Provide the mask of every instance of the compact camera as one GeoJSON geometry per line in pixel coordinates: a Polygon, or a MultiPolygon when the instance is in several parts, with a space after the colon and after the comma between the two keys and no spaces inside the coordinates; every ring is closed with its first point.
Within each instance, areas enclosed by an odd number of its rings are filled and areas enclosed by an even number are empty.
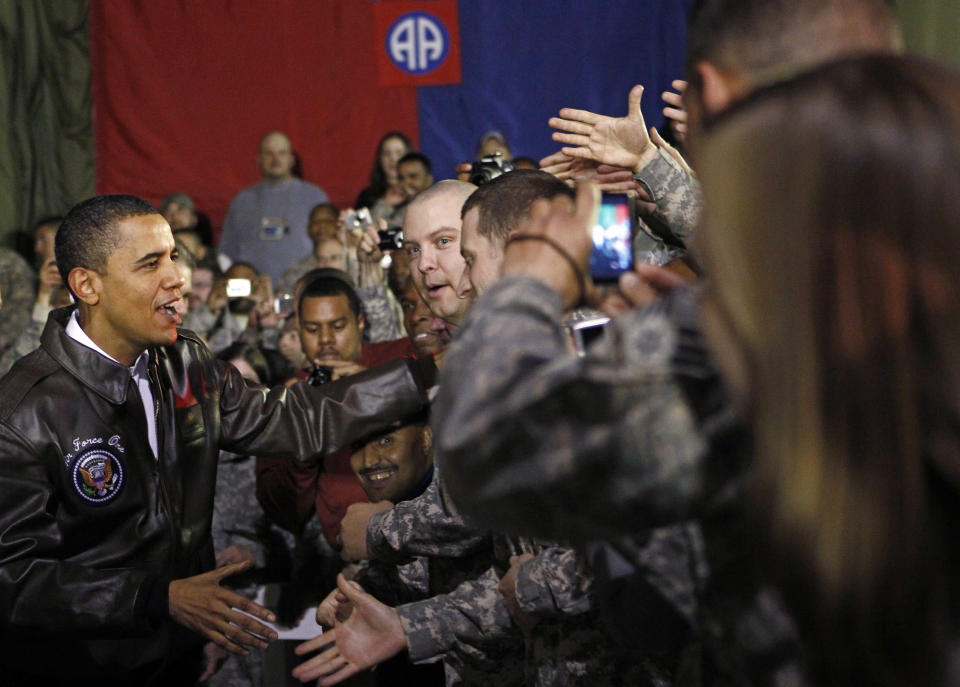
{"type": "Polygon", "coordinates": [[[289,293],[279,293],[274,299],[274,311],[276,314],[287,315],[293,313],[293,295],[289,293]]]}
{"type": "Polygon", "coordinates": [[[583,357],[591,344],[595,341],[603,336],[605,327],[611,318],[604,316],[598,317],[584,320],[568,325],[567,328],[573,340],[574,346],[578,356],[583,357]]]}
{"type": "Polygon", "coordinates": [[[494,153],[479,160],[471,163],[471,170],[469,182],[477,186],[480,186],[496,178],[503,174],[514,170],[516,166],[510,161],[504,159],[501,153],[494,153]]]}
{"type": "Polygon", "coordinates": [[[378,230],[379,240],[378,246],[381,251],[398,250],[403,247],[403,237],[401,227],[396,226],[392,226],[384,230],[378,230]]]}
{"type": "Polygon", "coordinates": [[[361,230],[365,227],[373,224],[372,217],[369,208],[361,208],[348,211],[344,216],[344,224],[347,231],[352,231],[361,230]]]}
{"type": "Polygon", "coordinates": [[[320,386],[330,382],[333,376],[333,368],[329,366],[315,364],[307,380],[307,383],[313,386],[320,386]]]}

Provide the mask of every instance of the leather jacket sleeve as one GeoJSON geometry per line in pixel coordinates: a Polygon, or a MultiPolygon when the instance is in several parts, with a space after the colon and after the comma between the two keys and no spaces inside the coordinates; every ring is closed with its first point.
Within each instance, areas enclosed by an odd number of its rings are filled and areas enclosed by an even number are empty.
{"type": "Polygon", "coordinates": [[[317,387],[301,382],[288,388],[281,386],[270,389],[248,384],[232,366],[224,372],[220,403],[221,448],[235,453],[308,459],[318,454],[329,454],[361,438],[382,429],[393,421],[415,414],[423,407],[426,401],[422,361],[401,359],[370,369],[348,378],[317,387]]]}

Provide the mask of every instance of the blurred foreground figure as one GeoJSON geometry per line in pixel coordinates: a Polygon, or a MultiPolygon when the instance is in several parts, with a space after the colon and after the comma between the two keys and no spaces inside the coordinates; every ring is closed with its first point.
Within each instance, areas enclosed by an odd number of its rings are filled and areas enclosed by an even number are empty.
{"type": "Polygon", "coordinates": [[[958,490],[960,486],[960,290],[958,226],[960,219],[960,75],[931,63],[891,58],[872,58],[838,64],[765,91],[717,122],[706,136],[700,169],[708,204],[701,249],[712,278],[705,305],[707,333],[722,368],[753,427],[755,451],[753,505],[779,581],[810,650],[818,684],[957,684],[939,673],[956,643],[958,490]],[[730,159],[742,161],[731,171],[730,159]]]}

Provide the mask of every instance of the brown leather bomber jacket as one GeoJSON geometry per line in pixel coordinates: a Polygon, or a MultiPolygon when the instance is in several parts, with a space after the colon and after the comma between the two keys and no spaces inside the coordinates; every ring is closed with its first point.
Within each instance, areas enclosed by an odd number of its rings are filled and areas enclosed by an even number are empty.
{"type": "Polygon", "coordinates": [[[214,567],[210,529],[218,451],[313,460],[422,409],[436,373],[432,360],[402,359],[320,388],[305,384],[268,389],[247,383],[233,367],[216,359],[194,334],[184,330],[173,345],[151,349],[149,370],[155,398],[159,459],[155,460],[149,446],[140,398],[127,399],[129,370],[70,339],[64,330],[71,308],[52,312],[37,350],[19,361],[0,383],[0,664],[40,674],[99,675],[126,672],[161,661],[200,638],[170,621],[167,606],[168,581],[197,574],[214,567]]]}

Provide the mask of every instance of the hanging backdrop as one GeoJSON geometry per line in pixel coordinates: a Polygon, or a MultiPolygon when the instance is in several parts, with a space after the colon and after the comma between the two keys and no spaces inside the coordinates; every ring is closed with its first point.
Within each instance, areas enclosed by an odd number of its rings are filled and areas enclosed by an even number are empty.
{"type": "Polygon", "coordinates": [[[302,163],[303,177],[323,187],[335,203],[348,206],[366,184],[379,137],[391,128],[407,132],[433,162],[436,178],[450,177],[457,161],[471,160],[479,136],[491,128],[504,132],[516,154],[539,158],[556,150],[545,121],[562,107],[572,106],[610,114],[625,115],[627,91],[637,82],[647,87],[644,109],[649,124],[662,124],[660,92],[681,75],[685,22],[690,0],[607,0],[591,2],[552,0],[428,0],[423,2],[352,0],[203,0],[129,0],[90,2],[90,39],[98,193],[130,192],[156,202],[172,191],[187,191],[218,228],[234,193],[260,179],[255,157],[260,137],[275,128],[287,132],[302,163]]]}

